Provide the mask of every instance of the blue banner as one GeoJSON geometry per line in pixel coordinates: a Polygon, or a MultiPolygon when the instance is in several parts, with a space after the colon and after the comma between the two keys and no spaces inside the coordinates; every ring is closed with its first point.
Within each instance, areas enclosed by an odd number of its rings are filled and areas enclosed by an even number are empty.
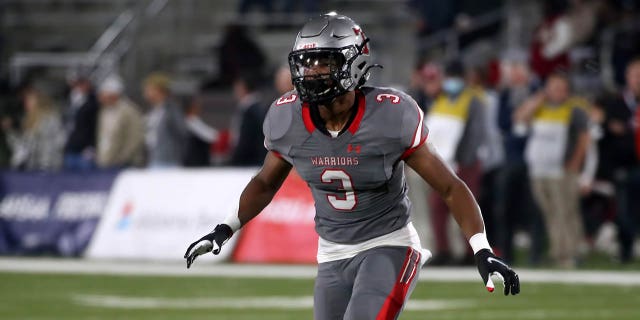
{"type": "Polygon", "coordinates": [[[111,187],[116,176],[117,172],[65,173],[36,173],[2,172],[0,176],[0,254],[80,256],[89,242],[106,205],[111,187]]]}

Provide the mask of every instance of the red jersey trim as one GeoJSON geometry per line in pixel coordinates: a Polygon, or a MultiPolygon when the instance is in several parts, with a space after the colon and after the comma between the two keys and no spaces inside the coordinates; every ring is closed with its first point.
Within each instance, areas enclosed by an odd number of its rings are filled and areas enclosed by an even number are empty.
{"type": "Polygon", "coordinates": [[[355,90],[356,95],[356,99],[358,99],[358,108],[357,113],[353,121],[349,127],[348,130],[353,135],[356,133],[360,125],[364,115],[365,111],[365,107],[366,103],[364,94],[359,90],[355,90]]]}
{"type": "Polygon", "coordinates": [[[414,132],[411,148],[414,148],[420,145],[421,141],[420,135],[421,136],[424,118],[424,114],[423,112],[415,102],[416,111],[417,109],[418,113],[418,118],[419,120],[416,128],[414,132]]]}
{"type": "MultiPolygon", "coordinates": [[[[352,135],[356,133],[361,123],[364,116],[366,103],[365,98],[361,91],[356,90],[356,99],[358,99],[358,109],[355,117],[348,129],[348,130],[352,135]]],[[[302,116],[305,127],[308,132],[311,133],[316,129],[314,124],[311,118],[309,104],[305,102],[302,105],[302,116]]]]}
{"type": "Polygon", "coordinates": [[[305,127],[308,132],[311,133],[315,130],[315,126],[312,121],[310,113],[309,104],[305,102],[305,103],[302,104],[302,116],[305,127]]]}
{"type": "Polygon", "coordinates": [[[400,159],[403,160],[407,158],[411,155],[425,143],[427,139],[428,135],[424,137],[423,137],[416,147],[413,147],[408,149],[401,155],[400,159]]]}

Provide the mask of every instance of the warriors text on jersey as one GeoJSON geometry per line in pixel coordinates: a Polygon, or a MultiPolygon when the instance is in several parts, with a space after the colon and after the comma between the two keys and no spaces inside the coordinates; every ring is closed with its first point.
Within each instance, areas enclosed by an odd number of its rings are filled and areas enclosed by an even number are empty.
{"type": "Polygon", "coordinates": [[[331,137],[321,123],[317,110],[299,100],[295,91],[289,92],[273,103],[266,117],[263,128],[266,148],[293,165],[299,174],[308,184],[314,197],[316,210],[316,231],[322,239],[338,244],[356,244],[387,235],[408,225],[411,206],[408,196],[402,161],[426,141],[428,130],[423,122],[424,115],[412,98],[403,92],[388,88],[364,87],[356,91],[355,112],[338,137],[331,137]]]}

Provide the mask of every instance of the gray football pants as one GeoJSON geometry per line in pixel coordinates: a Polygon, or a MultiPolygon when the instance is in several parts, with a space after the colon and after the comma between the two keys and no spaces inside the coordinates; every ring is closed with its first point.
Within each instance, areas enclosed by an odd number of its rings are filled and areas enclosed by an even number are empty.
{"type": "Polygon", "coordinates": [[[314,320],[390,320],[397,319],[416,284],[421,267],[421,253],[409,247],[376,247],[360,253],[352,258],[328,262],[319,264],[314,291],[314,320]]]}

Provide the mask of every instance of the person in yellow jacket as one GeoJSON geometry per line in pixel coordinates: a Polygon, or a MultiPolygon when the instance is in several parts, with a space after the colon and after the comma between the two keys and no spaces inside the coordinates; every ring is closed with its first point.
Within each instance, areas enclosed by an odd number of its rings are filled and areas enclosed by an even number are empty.
{"type": "MultiPolygon", "coordinates": [[[[478,95],[478,91],[467,84],[464,77],[465,73],[464,67],[460,61],[452,61],[445,68],[444,77],[442,81],[442,91],[434,100],[428,112],[425,117],[425,121],[430,129],[429,140],[447,165],[465,182],[473,194],[477,197],[481,174],[479,150],[486,142],[487,133],[484,100],[478,95]]],[[[430,217],[435,243],[435,254],[431,264],[440,265],[455,263],[452,258],[448,230],[449,220],[448,209],[445,204],[434,192],[429,195],[430,217]]],[[[470,257],[468,253],[462,262],[468,262],[470,257]]]]}
{"type": "Polygon", "coordinates": [[[517,129],[523,133],[528,131],[529,135],[525,152],[525,157],[531,179],[533,194],[543,214],[549,239],[551,260],[558,266],[568,268],[575,267],[584,234],[579,208],[579,186],[578,177],[584,165],[591,139],[589,132],[589,119],[585,109],[585,101],[571,96],[570,80],[562,74],[553,74],[548,78],[544,89],[524,102],[514,116],[517,129]]]}

